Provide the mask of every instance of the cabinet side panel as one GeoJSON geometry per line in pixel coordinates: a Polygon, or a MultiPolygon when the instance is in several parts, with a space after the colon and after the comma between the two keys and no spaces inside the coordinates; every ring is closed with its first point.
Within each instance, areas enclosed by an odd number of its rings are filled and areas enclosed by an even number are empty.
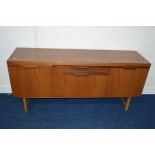
{"type": "Polygon", "coordinates": [[[13,96],[20,96],[21,91],[20,87],[21,89],[18,78],[16,71],[17,73],[17,69],[14,68],[16,67],[13,67],[9,65],[8,64],[8,69],[9,75],[11,86],[13,96]]]}
{"type": "Polygon", "coordinates": [[[142,93],[146,80],[148,74],[149,68],[139,68],[137,71],[136,79],[134,91],[134,96],[140,96],[142,93]]]}

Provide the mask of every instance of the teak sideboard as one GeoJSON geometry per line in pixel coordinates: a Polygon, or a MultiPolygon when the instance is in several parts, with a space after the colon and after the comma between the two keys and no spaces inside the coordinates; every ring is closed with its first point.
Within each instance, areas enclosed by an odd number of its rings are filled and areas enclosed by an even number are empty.
{"type": "Polygon", "coordinates": [[[147,76],[149,69],[151,64],[145,59],[136,51],[105,50],[97,50],[75,49],[52,49],[30,48],[17,48],[10,57],[7,62],[13,96],[20,98],[23,98],[24,109],[26,113],[28,110],[28,98],[106,98],[110,98],[114,97],[122,98],[123,103],[125,107],[125,111],[129,111],[128,110],[132,97],[137,97],[141,96],[142,92],[147,76]]]}

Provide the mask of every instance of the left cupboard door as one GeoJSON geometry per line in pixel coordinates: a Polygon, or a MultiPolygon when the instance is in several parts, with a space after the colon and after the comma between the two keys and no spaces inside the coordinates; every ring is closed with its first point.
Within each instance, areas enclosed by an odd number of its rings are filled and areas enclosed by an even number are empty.
{"type": "Polygon", "coordinates": [[[30,65],[8,65],[8,68],[10,79],[12,90],[13,96],[17,97],[38,98],[52,97],[52,72],[51,67],[44,66],[30,65]]]}

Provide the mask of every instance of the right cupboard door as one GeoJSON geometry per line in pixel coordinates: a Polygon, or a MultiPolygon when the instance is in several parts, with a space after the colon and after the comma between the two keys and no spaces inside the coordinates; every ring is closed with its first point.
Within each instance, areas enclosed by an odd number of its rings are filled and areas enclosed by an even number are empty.
{"type": "Polygon", "coordinates": [[[148,72],[148,68],[133,68],[127,67],[129,68],[113,68],[112,67],[111,72],[108,85],[107,94],[106,96],[109,97],[129,97],[140,96],[142,92],[145,82],[148,72]]]}

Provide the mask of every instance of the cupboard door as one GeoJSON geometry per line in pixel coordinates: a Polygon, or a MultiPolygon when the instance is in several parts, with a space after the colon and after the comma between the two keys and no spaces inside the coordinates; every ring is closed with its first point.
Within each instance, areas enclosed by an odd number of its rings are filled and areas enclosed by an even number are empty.
{"type": "Polygon", "coordinates": [[[19,65],[17,66],[9,66],[9,70],[10,78],[13,94],[14,96],[19,97],[27,97],[31,98],[36,97],[51,97],[52,95],[52,72],[50,68],[48,67],[41,67],[34,65],[19,65]]]}
{"type": "Polygon", "coordinates": [[[140,96],[143,89],[146,78],[147,77],[148,69],[144,68],[112,68],[111,71],[111,75],[109,79],[108,87],[107,92],[107,97],[127,97],[140,96]]]}
{"type": "Polygon", "coordinates": [[[76,69],[71,67],[61,67],[61,66],[53,69],[53,76],[54,96],[57,97],[86,97],[105,97],[107,86],[109,74],[109,70],[105,70],[101,68],[84,68],[86,67],[80,68],[76,67],[76,69]]]}
{"type": "Polygon", "coordinates": [[[136,78],[136,69],[130,69],[118,68],[114,68],[112,69],[111,70],[111,74],[109,82],[109,86],[107,92],[107,96],[110,97],[128,97],[133,96],[134,87],[136,78]]]}

